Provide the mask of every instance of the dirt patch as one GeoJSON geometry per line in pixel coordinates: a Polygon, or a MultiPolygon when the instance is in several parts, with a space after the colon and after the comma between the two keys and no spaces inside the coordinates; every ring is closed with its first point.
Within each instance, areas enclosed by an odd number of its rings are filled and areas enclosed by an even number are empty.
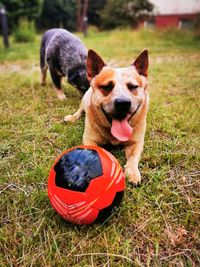
{"type": "Polygon", "coordinates": [[[200,60],[200,55],[199,55],[195,54],[197,55],[192,55],[185,57],[187,56],[170,56],[168,55],[164,56],[166,55],[156,57],[151,59],[151,60],[153,63],[162,64],[164,61],[164,63],[177,62],[188,60],[189,61],[193,61],[193,60],[195,61],[200,60]]]}
{"type": "Polygon", "coordinates": [[[31,75],[29,74],[32,73],[36,71],[40,71],[39,65],[38,65],[34,63],[28,63],[27,61],[23,62],[19,61],[21,62],[8,62],[0,63],[0,73],[18,73],[23,72],[23,74],[27,75],[31,75]]]}

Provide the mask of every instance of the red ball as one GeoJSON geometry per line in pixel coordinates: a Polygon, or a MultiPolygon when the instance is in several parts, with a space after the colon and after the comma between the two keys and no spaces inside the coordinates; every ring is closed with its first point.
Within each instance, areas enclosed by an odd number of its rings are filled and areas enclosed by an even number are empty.
{"type": "Polygon", "coordinates": [[[119,205],[122,199],[125,187],[125,176],[119,163],[113,155],[104,149],[96,146],[78,146],[63,152],[56,160],[50,172],[48,180],[48,195],[53,208],[65,219],[76,224],[90,224],[97,221],[105,220],[119,205]]]}

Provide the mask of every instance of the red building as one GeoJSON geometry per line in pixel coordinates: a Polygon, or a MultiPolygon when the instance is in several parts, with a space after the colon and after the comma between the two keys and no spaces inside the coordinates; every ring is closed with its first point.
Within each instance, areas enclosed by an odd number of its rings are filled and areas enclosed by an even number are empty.
{"type": "Polygon", "coordinates": [[[190,28],[197,17],[200,13],[200,0],[149,0],[154,6],[153,14],[152,17],[145,22],[145,26],[149,27],[150,26],[154,26],[160,28],[167,27],[186,28],[190,28]]]}

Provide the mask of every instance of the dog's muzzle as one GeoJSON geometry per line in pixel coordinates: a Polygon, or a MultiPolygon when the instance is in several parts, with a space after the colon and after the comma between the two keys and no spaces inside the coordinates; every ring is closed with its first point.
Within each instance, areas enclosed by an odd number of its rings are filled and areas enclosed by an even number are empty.
{"type": "MultiPolygon", "coordinates": [[[[140,107],[140,104],[138,104],[138,105],[134,112],[133,113],[121,111],[121,115],[119,112],[114,114],[115,113],[110,113],[106,112],[104,108],[103,107],[102,105],[101,108],[101,109],[104,115],[110,124],[111,124],[113,119],[115,119],[122,120],[128,116],[128,120],[129,122],[132,118],[137,112],[140,107]]],[[[129,110],[130,112],[130,107],[129,110]]],[[[126,108],[125,109],[126,111],[126,108]]]]}

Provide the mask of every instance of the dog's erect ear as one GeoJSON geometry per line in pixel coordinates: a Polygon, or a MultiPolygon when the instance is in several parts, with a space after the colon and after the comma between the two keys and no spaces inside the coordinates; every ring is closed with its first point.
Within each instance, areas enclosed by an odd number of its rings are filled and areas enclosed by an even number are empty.
{"type": "Polygon", "coordinates": [[[148,75],[148,50],[144,50],[137,58],[133,64],[131,65],[135,66],[136,69],[139,74],[147,77],[148,75]]]}
{"type": "Polygon", "coordinates": [[[94,51],[90,49],[88,52],[87,61],[87,77],[89,81],[100,72],[102,68],[106,65],[99,55],[94,51]]]}

